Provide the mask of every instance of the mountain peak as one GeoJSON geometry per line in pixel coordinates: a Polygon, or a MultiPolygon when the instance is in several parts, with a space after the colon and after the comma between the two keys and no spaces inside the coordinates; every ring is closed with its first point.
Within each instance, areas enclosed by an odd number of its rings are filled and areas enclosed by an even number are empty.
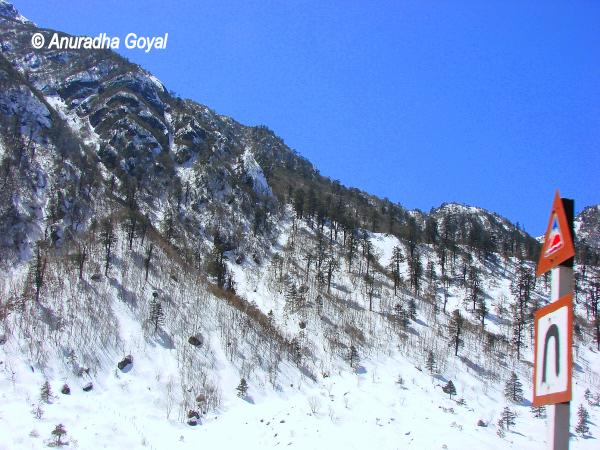
{"type": "Polygon", "coordinates": [[[34,24],[31,21],[19,13],[19,11],[10,3],[4,0],[0,0],[0,17],[11,19],[25,24],[34,24]]]}

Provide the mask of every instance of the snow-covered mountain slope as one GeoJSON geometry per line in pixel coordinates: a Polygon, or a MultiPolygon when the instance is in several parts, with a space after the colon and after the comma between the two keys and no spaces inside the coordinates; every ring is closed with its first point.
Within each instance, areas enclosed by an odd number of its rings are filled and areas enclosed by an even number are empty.
{"type": "MultiPolygon", "coordinates": [[[[288,217],[281,225],[281,239],[270,262],[229,263],[244,301],[204,286],[199,273],[175,261],[167,244],[152,230],[144,239],[135,236],[130,250],[126,229],[116,228],[113,258],[105,278],[102,241],[92,236],[81,242],[90,254],[81,278],[72,257],[48,253],[46,263],[49,269],[39,305],[21,296],[22,285],[28,286],[26,271],[3,280],[2,298],[14,299],[15,305],[3,320],[0,434],[6,437],[0,448],[39,448],[59,422],[66,426],[68,440],[77,448],[195,448],[199,445],[264,448],[292,445],[299,448],[363,448],[368,444],[386,448],[458,448],[540,448],[545,438],[545,420],[532,417],[527,399],[531,398],[531,335],[526,333],[522,360],[517,362],[503,337],[511,334],[506,306],[511,303],[510,283],[519,265],[513,261],[472,261],[481,272],[481,287],[490,305],[484,333],[479,325],[466,325],[458,358],[448,349],[447,316],[424,296],[412,294],[405,283],[411,270],[405,261],[399,270],[402,281],[395,297],[392,282],[377,267],[387,266],[401,242],[391,235],[369,234],[364,242],[376,258],[370,270],[377,286],[370,307],[364,273],[368,261],[356,259],[353,270],[344,258],[328,290],[319,284],[316,264],[305,273],[306,258],[316,232],[309,224],[288,217]],[[514,403],[506,399],[502,389],[513,370],[524,385],[524,400],[514,403]],[[515,425],[500,439],[496,423],[505,405],[518,413],[515,425]],[[394,305],[409,306],[413,299],[417,314],[403,323],[394,305]],[[162,304],[164,319],[155,330],[151,314],[153,299],[162,304]],[[43,381],[48,380],[55,397],[47,404],[39,398],[43,381]],[[243,400],[235,394],[242,376],[250,387],[243,400]],[[441,389],[451,379],[458,392],[452,400],[441,389]],[[189,411],[200,411],[199,427],[187,425],[189,411]],[[145,259],[151,245],[153,250],[147,277],[145,259]],[[116,367],[129,354],[133,364],[116,367]],[[70,395],[59,393],[65,383],[70,387],[70,395]],[[428,368],[429,351],[434,357],[428,368]]],[[[584,402],[594,424],[599,412],[584,401],[585,388],[599,394],[600,356],[586,336],[575,347],[574,407],[584,402]]],[[[456,277],[449,287],[447,309],[460,308],[468,321],[471,313],[463,307],[464,289],[459,286],[461,266],[449,269],[456,277]]],[[[595,448],[594,439],[573,438],[572,448],[595,448]]],[[[425,261],[435,257],[431,247],[419,247],[425,261]]],[[[537,301],[544,302],[544,285],[535,288],[537,301]]],[[[329,251],[342,250],[338,241],[329,251]]]]}
{"type": "Polygon", "coordinates": [[[578,241],[593,249],[598,253],[600,248],[600,205],[596,205],[594,206],[589,206],[585,208],[576,216],[574,225],[576,236],[578,241]]]}
{"type": "MultiPolygon", "coordinates": [[[[0,8],[0,341],[0,449],[42,448],[59,422],[64,425],[71,448],[197,448],[203,445],[223,447],[380,448],[541,448],[545,439],[545,421],[531,412],[532,312],[549,300],[549,279],[533,279],[533,262],[539,247],[533,238],[502,217],[479,208],[449,203],[423,214],[327,179],[264,126],[246,127],[199,104],[173,96],[152,74],[109,51],[33,51],[28,40],[38,29],[4,1],[0,8]],[[523,398],[508,399],[503,390],[513,371],[523,385],[523,398]],[[519,414],[513,426],[497,424],[505,407],[519,414]],[[451,396],[442,389],[451,380],[457,392],[451,396]],[[40,395],[47,380],[54,396],[40,395]],[[66,383],[71,393],[60,393],[66,383]]],[[[599,314],[600,280],[598,268],[588,260],[577,267],[574,392],[572,412],[572,448],[595,448],[600,398],[599,314]],[[590,413],[590,434],[575,433],[576,409],[582,403],[590,413]]]]}

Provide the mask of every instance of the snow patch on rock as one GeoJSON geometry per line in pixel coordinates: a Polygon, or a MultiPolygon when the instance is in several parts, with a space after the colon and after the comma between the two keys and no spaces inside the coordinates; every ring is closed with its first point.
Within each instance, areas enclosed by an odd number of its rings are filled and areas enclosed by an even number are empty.
{"type": "Polygon", "coordinates": [[[252,180],[254,190],[257,194],[262,195],[273,196],[272,191],[265,177],[261,167],[256,161],[250,149],[246,148],[242,158],[243,166],[245,171],[252,180]]]}

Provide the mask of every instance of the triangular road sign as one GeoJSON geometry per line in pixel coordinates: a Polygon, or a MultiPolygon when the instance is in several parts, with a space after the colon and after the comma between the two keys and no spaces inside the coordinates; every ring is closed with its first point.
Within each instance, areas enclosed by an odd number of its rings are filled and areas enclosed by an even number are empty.
{"type": "Polygon", "coordinates": [[[575,251],[569,223],[566,215],[564,206],[558,190],[557,189],[555,196],[550,217],[543,244],[535,276],[539,276],[569,259],[575,256],[575,251]]]}

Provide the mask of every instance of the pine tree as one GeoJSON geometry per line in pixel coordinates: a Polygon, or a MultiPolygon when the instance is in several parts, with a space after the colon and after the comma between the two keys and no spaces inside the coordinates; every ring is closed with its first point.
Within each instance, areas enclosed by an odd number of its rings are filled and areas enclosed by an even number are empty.
{"type": "Polygon", "coordinates": [[[164,322],[164,312],[160,300],[155,296],[150,303],[150,311],[149,318],[150,322],[154,327],[154,334],[158,331],[159,326],[162,326],[164,322]]]}
{"type": "Polygon", "coordinates": [[[406,328],[408,326],[409,322],[409,314],[406,309],[401,303],[397,303],[394,307],[395,317],[398,323],[399,323],[402,328],[406,328]]]}
{"type": "Polygon", "coordinates": [[[450,379],[447,384],[442,388],[443,392],[449,394],[450,400],[454,394],[455,396],[457,392],[455,387],[452,381],[450,379]]]}
{"type": "Polygon", "coordinates": [[[401,247],[398,245],[393,248],[392,257],[390,265],[394,286],[394,296],[397,296],[397,291],[401,283],[401,279],[400,266],[404,260],[404,256],[403,256],[401,247]]]}
{"type": "Polygon", "coordinates": [[[300,365],[302,361],[302,348],[299,341],[297,337],[294,337],[290,342],[290,354],[295,364],[300,365]]]}
{"type": "Polygon", "coordinates": [[[108,276],[113,247],[117,240],[114,230],[114,226],[110,220],[106,219],[101,224],[100,238],[105,251],[105,276],[108,276]]]}
{"type": "Polygon", "coordinates": [[[248,390],[248,385],[245,379],[241,378],[240,382],[236,389],[238,393],[238,397],[242,398],[246,397],[248,390]]]}
{"type": "Polygon", "coordinates": [[[581,405],[580,405],[577,412],[578,420],[577,427],[576,425],[575,432],[583,436],[589,433],[589,424],[588,426],[589,418],[589,414],[585,408],[581,405]]]}
{"type": "Polygon", "coordinates": [[[414,298],[411,298],[408,303],[408,315],[409,319],[415,321],[417,317],[417,307],[414,298]]]}
{"type": "Polygon", "coordinates": [[[427,369],[430,373],[434,373],[436,363],[435,362],[435,358],[434,354],[432,350],[429,350],[427,356],[426,362],[425,365],[427,369]]]}
{"type": "Polygon", "coordinates": [[[349,349],[348,355],[348,359],[349,363],[352,368],[356,368],[355,367],[359,360],[359,354],[357,348],[353,345],[351,345],[349,349]]]}
{"type": "Polygon", "coordinates": [[[485,298],[484,296],[480,296],[477,301],[476,311],[476,315],[479,320],[480,320],[482,329],[485,329],[485,318],[488,313],[488,309],[485,298]]]}
{"type": "Polygon", "coordinates": [[[512,343],[517,355],[517,359],[520,359],[522,349],[525,345],[524,335],[526,323],[531,319],[532,311],[529,310],[531,299],[531,294],[535,286],[535,276],[522,260],[517,269],[515,277],[511,286],[511,291],[516,301],[513,308],[513,330],[512,343]]]}
{"type": "Polygon", "coordinates": [[[592,394],[589,388],[586,388],[585,392],[584,393],[584,399],[589,403],[587,404],[591,405],[592,399],[592,394]]]}
{"type": "Polygon", "coordinates": [[[449,344],[454,346],[455,352],[455,356],[457,356],[459,347],[462,341],[460,338],[462,330],[463,320],[461,316],[460,312],[457,308],[453,313],[448,325],[449,332],[450,338],[449,344]]]}
{"type": "Polygon", "coordinates": [[[66,445],[67,445],[67,443],[62,441],[62,437],[67,434],[67,433],[63,424],[58,424],[55,428],[51,433],[54,438],[54,446],[60,447],[66,445]]]}
{"type": "Polygon", "coordinates": [[[34,257],[31,262],[30,271],[34,286],[35,290],[35,295],[34,297],[36,302],[39,302],[40,295],[42,288],[45,283],[45,277],[46,271],[47,259],[45,255],[45,247],[43,243],[39,242],[35,244],[35,250],[34,257]]]}
{"type": "Polygon", "coordinates": [[[517,416],[518,415],[507,406],[503,409],[503,410],[501,414],[501,419],[503,423],[507,430],[510,429],[510,425],[515,425],[515,420],[517,416]]]}
{"type": "Polygon", "coordinates": [[[40,400],[44,402],[45,403],[50,403],[52,399],[53,396],[49,382],[46,380],[43,384],[40,390],[40,400]]]}
{"type": "Polygon", "coordinates": [[[531,406],[531,411],[534,417],[537,418],[544,418],[546,415],[546,409],[544,405],[540,405],[542,406],[531,406]]]}
{"type": "Polygon", "coordinates": [[[522,384],[519,380],[515,372],[512,372],[510,377],[505,385],[504,393],[506,398],[515,403],[520,403],[523,399],[523,393],[522,384]]]}

